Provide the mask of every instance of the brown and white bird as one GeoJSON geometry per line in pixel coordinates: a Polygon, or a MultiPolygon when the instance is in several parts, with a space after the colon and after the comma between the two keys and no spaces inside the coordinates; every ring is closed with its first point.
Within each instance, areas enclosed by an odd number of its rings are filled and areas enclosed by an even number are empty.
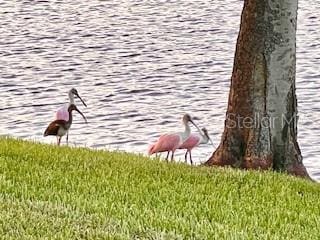
{"type": "Polygon", "coordinates": [[[87,124],[87,120],[86,118],[80,110],[74,104],[70,104],[68,108],[68,111],[69,117],[67,121],[65,120],[56,120],[50,123],[44,133],[44,136],[52,135],[57,137],[57,145],[60,145],[61,140],[62,136],[63,136],[67,133],[71,126],[72,122],[72,111],[75,110],[80,113],[80,114],[84,119],[87,124]]]}
{"type": "MultiPolygon", "coordinates": [[[[68,93],[69,99],[69,103],[64,105],[58,109],[56,113],[55,114],[55,120],[63,120],[68,121],[69,119],[69,115],[68,108],[71,104],[75,104],[75,97],[79,98],[85,107],[87,107],[86,103],[84,101],[80,96],[78,92],[75,88],[72,88],[68,93]]],[[[68,145],[68,138],[69,134],[67,131],[66,136],[66,141],[68,145]]]]}

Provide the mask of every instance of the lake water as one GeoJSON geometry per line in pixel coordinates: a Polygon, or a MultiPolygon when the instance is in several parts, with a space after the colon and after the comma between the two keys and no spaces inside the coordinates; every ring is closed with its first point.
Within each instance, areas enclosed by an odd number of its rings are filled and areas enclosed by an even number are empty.
{"type": "MultiPolygon", "coordinates": [[[[160,133],[182,130],[181,116],[187,112],[194,116],[198,125],[207,127],[216,147],[219,143],[224,121],[235,47],[243,2],[238,0],[193,1],[183,0],[151,1],[147,0],[91,1],[36,1],[0,0],[0,100],[0,133],[55,144],[55,137],[41,137],[47,125],[52,120],[55,110],[62,104],[68,102],[67,91],[75,86],[88,105],[87,109],[77,101],[79,107],[88,118],[89,124],[84,125],[80,115],[76,115],[70,134],[70,141],[72,145],[106,149],[119,149],[128,151],[146,153],[149,144],[157,139],[160,133]]],[[[320,2],[316,1],[311,4],[305,0],[300,2],[297,41],[297,92],[299,104],[299,140],[307,169],[315,179],[320,179],[320,130],[319,126],[320,114],[319,68],[320,44],[319,22],[320,2]]],[[[203,145],[193,151],[194,160],[205,161],[211,154],[214,149],[211,145],[203,145]]],[[[180,151],[177,156],[181,158],[184,152],[180,151]]]]}

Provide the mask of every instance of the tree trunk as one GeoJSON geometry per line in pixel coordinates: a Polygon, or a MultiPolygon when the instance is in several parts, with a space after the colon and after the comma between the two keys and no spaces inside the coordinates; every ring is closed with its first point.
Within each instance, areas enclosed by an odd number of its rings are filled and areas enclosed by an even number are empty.
{"type": "Polygon", "coordinates": [[[302,162],[302,158],[297,139],[297,104],[295,90],[296,56],[296,33],[298,0],[245,0],[241,20],[240,30],[237,42],[236,51],[229,95],[229,99],[224,131],[220,145],[207,162],[206,165],[227,165],[249,169],[272,169],[306,177],[309,176],[302,162]]]}

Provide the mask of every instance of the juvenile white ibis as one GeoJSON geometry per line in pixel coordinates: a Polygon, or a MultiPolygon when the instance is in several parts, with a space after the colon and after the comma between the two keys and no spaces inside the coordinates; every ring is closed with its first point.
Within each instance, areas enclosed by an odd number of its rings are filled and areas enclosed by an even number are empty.
{"type": "Polygon", "coordinates": [[[191,153],[191,150],[201,144],[206,144],[210,141],[213,146],[213,143],[210,137],[206,128],[202,128],[200,132],[199,130],[199,133],[192,133],[185,142],[181,145],[180,145],[179,149],[185,149],[187,150],[185,154],[185,161],[187,164],[187,156],[189,152],[189,156],[191,165],[193,164],[191,153]]]}
{"type": "Polygon", "coordinates": [[[72,111],[75,110],[80,113],[80,114],[84,119],[87,124],[87,120],[86,118],[80,110],[74,104],[70,104],[70,105],[68,108],[68,120],[55,120],[49,124],[49,125],[45,131],[44,134],[44,136],[52,135],[57,137],[57,145],[60,145],[61,140],[62,136],[63,136],[67,133],[71,126],[72,122],[72,111]]]}
{"type": "MultiPolygon", "coordinates": [[[[71,104],[75,104],[75,97],[78,97],[81,101],[85,107],[87,107],[86,103],[84,101],[80,96],[78,92],[75,88],[71,88],[68,93],[69,99],[69,103],[64,105],[58,109],[56,113],[55,114],[55,120],[63,120],[68,121],[69,119],[69,114],[68,109],[71,104]]],[[[68,144],[68,130],[67,133],[66,140],[68,144]]]]}
{"type": "Polygon", "coordinates": [[[191,123],[198,129],[197,125],[194,123],[190,115],[186,113],[183,117],[183,124],[185,128],[185,132],[170,133],[161,135],[159,138],[154,144],[150,146],[149,151],[149,155],[151,155],[155,153],[163,152],[167,152],[166,160],[168,161],[168,159],[170,152],[172,152],[171,159],[172,162],[173,160],[175,151],[179,148],[179,147],[189,136],[191,131],[190,129],[189,122],[191,123]]]}

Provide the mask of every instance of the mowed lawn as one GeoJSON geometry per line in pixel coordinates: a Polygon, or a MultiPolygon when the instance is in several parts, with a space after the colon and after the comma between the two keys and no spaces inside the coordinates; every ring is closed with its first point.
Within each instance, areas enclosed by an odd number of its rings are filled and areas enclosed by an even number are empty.
{"type": "Polygon", "coordinates": [[[0,239],[7,239],[218,239],[320,239],[320,184],[278,173],[266,172],[244,171],[230,169],[199,167],[192,167],[184,164],[168,163],[129,153],[100,151],[81,148],[58,147],[2,137],[0,143],[0,239]]]}

